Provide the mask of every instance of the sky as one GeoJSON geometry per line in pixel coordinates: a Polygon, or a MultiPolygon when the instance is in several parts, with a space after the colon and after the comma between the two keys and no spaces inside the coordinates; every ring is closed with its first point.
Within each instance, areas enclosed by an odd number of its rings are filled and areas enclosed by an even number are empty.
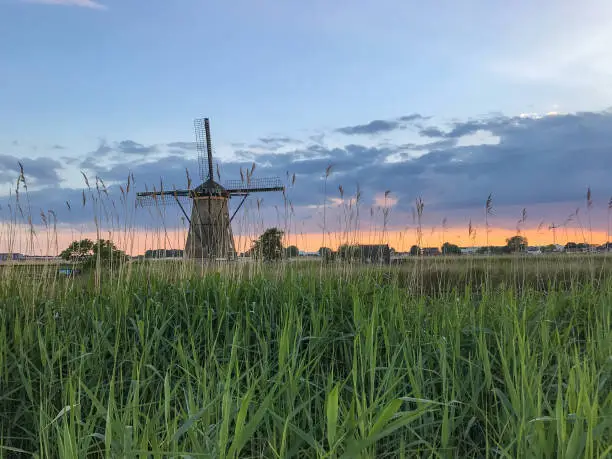
{"type": "MultiPolygon", "coordinates": [[[[256,165],[254,177],[280,176],[287,184],[286,194],[267,194],[249,198],[235,219],[234,232],[246,240],[266,226],[282,225],[304,249],[313,250],[356,231],[364,241],[385,237],[403,249],[413,243],[418,223],[414,217],[415,200],[420,197],[425,204],[421,224],[432,245],[446,238],[462,245],[500,243],[514,233],[525,208],[527,217],[518,227],[534,243],[552,242],[551,224],[566,238],[577,238],[588,228],[589,237],[602,242],[607,238],[612,164],[612,3],[606,0],[549,0],[503,3],[484,0],[441,2],[336,0],[235,2],[94,0],[0,0],[0,218],[0,249],[10,242],[9,231],[31,221],[39,236],[47,232],[52,219],[62,245],[76,234],[95,234],[96,227],[116,233],[129,227],[138,234],[135,252],[153,243],[147,236],[164,227],[164,244],[180,244],[186,229],[177,209],[169,208],[164,215],[132,206],[135,192],[163,184],[180,188],[187,186],[186,171],[198,181],[197,153],[193,144],[193,118],[209,117],[221,181],[239,178],[241,171],[256,165]],[[484,226],[484,205],[490,193],[495,210],[484,226]],[[20,185],[18,206],[14,192],[22,165],[28,190],[20,185]],[[592,206],[586,205],[587,188],[592,190],[592,206]],[[470,220],[478,239],[467,233],[470,220]]],[[[41,236],[37,251],[46,250],[41,236]]]]}

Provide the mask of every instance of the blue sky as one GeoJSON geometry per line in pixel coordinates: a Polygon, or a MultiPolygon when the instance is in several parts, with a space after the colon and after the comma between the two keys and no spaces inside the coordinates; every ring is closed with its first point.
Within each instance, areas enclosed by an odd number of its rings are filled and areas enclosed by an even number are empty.
{"type": "MultiPolygon", "coordinates": [[[[558,0],[499,2],[468,0],[459,2],[365,1],[236,1],[232,2],[92,0],[0,0],[0,161],[4,167],[0,187],[4,195],[13,184],[10,165],[19,160],[30,165],[33,192],[39,190],[43,200],[56,186],[67,196],[82,192],[81,169],[117,184],[118,171],[129,169],[149,182],[160,176],[195,165],[191,149],[172,149],[167,144],[192,141],[192,118],[210,116],[215,147],[229,174],[247,159],[274,173],[292,169],[305,179],[299,200],[306,208],[322,201],[320,194],[310,192],[321,177],[303,159],[316,152],[319,160],[342,164],[342,158],[382,148],[386,154],[377,165],[396,161],[415,173],[418,164],[446,155],[458,155],[466,147],[508,154],[507,145],[516,145],[513,155],[540,150],[538,164],[553,164],[559,130],[540,116],[556,111],[578,144],[563,157],[596,148],[592,161],[602,160],[612,138],[604,133],[612,124],[606,110],[612,105],[612,3],[605,0],[574,1],[558,0]],[[399,118],[417,113],[420,118],[390,128],[353,135],[342,127],[367,126],[373,121],[397,122],[399,118]],[[516,140],[523,134],[492,122],[500,118],[528,120],[528,130],[548,129],[547,134],[516,140]],[[426,129],[448,132],[479,119],[483,128],[437,144],[426,129]],[[126,140],[145,147],[132,155],[122,146],[126,140]],[[291,139],[274,145],[259,140],[272,137],[291,139]],[[97,155],[106,148],[111,154],[97,155]]],[[[349,160],[345,170],[336,166],[337,176],[364,183],[371,199],[396,183],[394,193],[410,202],[419,191],[415,188],[401,191],[402,177],[392,177],[393,168],[356,172],[349,160]],[[379,182],[367,181],[371,174],[379,174],[379,182]]],[[[573,188],[562,192],[564,204],[574,194],[579,201],[589,185],[600,194],[600,206],[612,192],[600,170],[559,169],[573,188]]],[[[564,177],[558,176],[542,191],[542,179],[531,175],[528,162],[518,167],[513,183],[522,182],[519,207],[545,204],[535,193],[553,196],[564,177]]],[[[512,190],[484,170],[473,180],[446,171],[465,187],[474,184],[474,192],[458,204],[467,216],[478,196],[499,183],[500,204],[512,190]]],[[[431,203],[454,194],[448,190],[449,179],[429,169],[417,176],[431,203]]]]}

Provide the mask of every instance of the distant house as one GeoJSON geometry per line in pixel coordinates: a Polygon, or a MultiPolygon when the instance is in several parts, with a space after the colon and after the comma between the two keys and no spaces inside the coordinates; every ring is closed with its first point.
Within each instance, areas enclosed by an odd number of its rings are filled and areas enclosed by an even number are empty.
{"type": "Polygon", "coordinates": [[[386,245],[362,245],[358,246],[359,252],[360,257],[362,262],[366,263],[377,264],[390,264],[391,253],[389,245],[385,244],[386,245]]]}
{"type": "Polygon", "coordinates": [[[599,249],[600,252],[612,252],[612,242],[607,242],[600,246],[599,249]]]}
{"type": "Polygon", "coordinates": [[[61,258],[57,256],[40,255],[24,255],[22,259],[26,261],[46,262],[50,262],[51,261],[56,262],[61,260],[61,258]]]}
{"type": "Polygon", "coordinates": [[[0,253],[0,261],[8,261],[10,260],[15,261],[21,261],[25,259],[24,255],[20,253],[0,253]]]}
{"type": "Polygon", "coordinates": [[[572,253],[576,253],[587,252],[591,251],[591,249],[590,245],[586,243],[582,243],[568,242],[565,246],[565,252],[572,253]]]}
{"type": "Polygon", "coordinates": [[[481,247],[464,247],[460,249],[462,254],[465,255],[473,255],[477,253],[480,248],[481,247]]]}
{"type": "Polygon", "coordinates": [[[441,255],[440,249],[436,247],[428,247],[422,249],[422,255],[427,256],[436,256],[441,255]]]}
{"type": "Polygon", "coordinates": [[[144,259],[149,259],[153,258],[153,259],[176,258],[182,258],[185,251],[178,249],[157,249],[155,250],[147,250],[144,255],[144,259]]]}

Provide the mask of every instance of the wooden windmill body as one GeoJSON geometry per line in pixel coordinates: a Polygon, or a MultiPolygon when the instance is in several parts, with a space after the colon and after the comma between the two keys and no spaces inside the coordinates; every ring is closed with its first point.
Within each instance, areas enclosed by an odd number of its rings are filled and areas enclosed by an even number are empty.
{"type": "Polygon", "coordinates": [[[223,187],[214,180],[209,118],[194,120],[200,175],[203,183],[194,189],[172,190],[173,191],[157,190],[137,193],[137,198],[141,205],[153,205],[178,204],[189,223],[189,227],[185,250],[185,258],[206,260],[215,259],[233,259],[236,255],[231,223],[236,214],[246,199],[251,193],[259,192],[284,191],[279,177],[254,179],[249,176],[246,180],[234,180],[225,182],[223,187]],[[231,217],[229,210],[229,199],[240,195],[242,199],[231,217]],[[187,215],[183,202],[191,200],[191,215],[187,215]]]}

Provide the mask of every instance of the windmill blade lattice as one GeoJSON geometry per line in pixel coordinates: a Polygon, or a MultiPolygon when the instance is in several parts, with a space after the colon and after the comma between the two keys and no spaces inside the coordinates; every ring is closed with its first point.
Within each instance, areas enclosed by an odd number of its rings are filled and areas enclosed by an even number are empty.
{"type": "Polygon", "coordinates": [[[285,190],[279,177],[268,177],[266,178],[261,178],[251,179],[247,181],[245,180],[229,180],[223,183],[228,193],[235,194],[241,194],[255,192],[278,191],[285,190]]]}
{"type": "Polygon", "coordinates": [[[199,172],[201,181],[206,181],[210,179],[214,179],[214,170],[212,160],[212,147],[210,137],[210,132],[208,120],[207,118],[199,118],[194,120],[194,129],[196,141],[196,149],[198,153],[199,172]]]}
{"type": "Polygon", "coordinates": [[[138,193],[137,200],[138,205],[142,207],[161,206],[169,206],[178,204],[177,200],[184,204],[188,204],[190,199],[190,195],[188,191],[184,190],[178,191],[167,191],[155,192],[157,191],[138,193]]]}

